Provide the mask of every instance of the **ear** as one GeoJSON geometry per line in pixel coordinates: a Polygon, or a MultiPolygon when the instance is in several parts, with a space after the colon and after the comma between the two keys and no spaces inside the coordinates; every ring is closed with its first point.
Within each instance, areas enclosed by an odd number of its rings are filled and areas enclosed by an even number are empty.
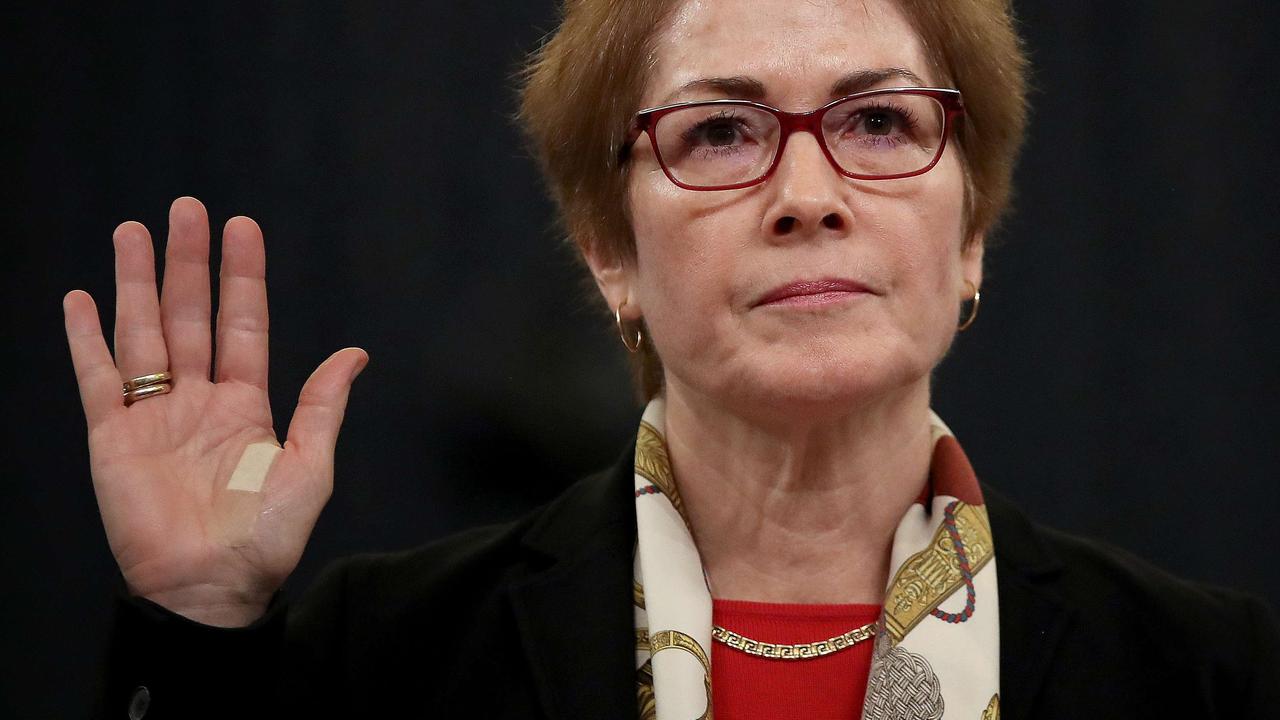
{"type": "Polygon", "coordinates": [[[983,275],[983,260],[985,244],[985,234],[981,232],[974,234],[968,245],[961,252],[961,280],[959,290],[963,300],[971,299],[971,290],[963,281],[967,280],[972,283],[974,287],[980,289],[982,285],[983,275]]]}
{"type": "Polygon", "coordinates": [[[634,320],[642,317],[642,311],[633,293],[634,283],[634,271],[633,264],[600,249],[598,243],[593,243],[593,247],[584,252],[585,259],[600,292],[610,310],[615,310],[621,306],[623,320],[634,320]]]}

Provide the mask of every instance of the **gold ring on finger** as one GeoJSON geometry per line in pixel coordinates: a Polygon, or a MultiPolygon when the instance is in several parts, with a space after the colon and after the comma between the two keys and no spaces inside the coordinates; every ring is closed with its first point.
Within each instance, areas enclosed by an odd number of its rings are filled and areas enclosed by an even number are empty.
{"type": "Polygon", "coordinates": [[[168,383],[161,383],[141,387],[125,392],[123,396],[125,405],[128,406],[140,400],[155,396],[166,394],[172,390],[172,385],[168,383]]]}
{"type": "Polygon", "coordinates": [[[172,377],[168,371],[161,371],[135,377],[123,383],[123,392],[126,393],[143,387],[161,384],[171,381],[172,377]]]}

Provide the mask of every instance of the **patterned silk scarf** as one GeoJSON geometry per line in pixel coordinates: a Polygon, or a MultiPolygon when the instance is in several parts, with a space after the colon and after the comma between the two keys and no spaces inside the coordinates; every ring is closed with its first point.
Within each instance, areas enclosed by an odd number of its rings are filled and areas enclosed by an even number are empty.
{"type": "MultiPolygon", "coordinates": [[[[867,720],[954,720],[996,720],[999,716],[999,638],[997,587],[992,538],[981,492],[971,466],[948,428],[931,412],[933,451],[928,485],[897,526],[890,558],[893,567],[876,636],[862,719],[867,720]]],[[[698,553],[688,526],[669,462],[664,436],[664,405],[656,398],[645,409],[637,438],[634,475],[638,536],[634,572],[637,687],[641,720],[692,720],[713,717],[711,683],[712,601],[698,553]]]]}

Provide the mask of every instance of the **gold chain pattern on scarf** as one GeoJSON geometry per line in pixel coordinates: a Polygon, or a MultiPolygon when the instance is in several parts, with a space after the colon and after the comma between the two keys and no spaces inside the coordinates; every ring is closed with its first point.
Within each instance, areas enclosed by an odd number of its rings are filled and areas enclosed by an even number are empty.
{"type": "Polygon", "coordinates": [[[712,626],[712,638],[732,648],[751,655],[770,659],[793,660],[802,660],[825,656],[851,647],[875,635],[877,622],[873,621],[862,626],[825,640],[801,644],[779,644],[763,642],[751,639],[717,625],[712,626]]]}

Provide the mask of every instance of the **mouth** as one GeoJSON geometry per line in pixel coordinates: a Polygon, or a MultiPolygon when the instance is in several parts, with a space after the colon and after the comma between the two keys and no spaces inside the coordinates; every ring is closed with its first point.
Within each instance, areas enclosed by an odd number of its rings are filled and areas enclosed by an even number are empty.
{"type": "Polygon", "coordinates": [[[789,283],[773,289],[764,295],[754,303],[753,307],[772,306],[815,306],[828,305],[845,301],[861,295],[875,294],[866,286],[853,280],[842,278],[826,278],[813,280],[802,280],[789,283]]]}

